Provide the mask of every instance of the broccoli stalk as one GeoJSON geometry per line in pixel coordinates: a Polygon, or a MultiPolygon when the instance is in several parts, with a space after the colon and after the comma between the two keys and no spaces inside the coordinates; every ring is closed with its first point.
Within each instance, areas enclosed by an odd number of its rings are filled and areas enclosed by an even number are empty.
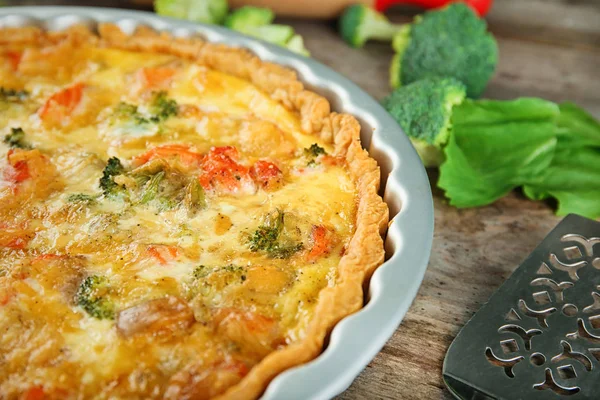
{"type": "Polygon", "coordinates": [[[225,20],[224,25],[231,29],[289,49],[300,54],[309,55],[308,51],[304,46],[302,38],[294,33],[294,29],[290,26],[277,24],[272,24],[275,17],[273,11],[267,8],[244,6],[229,15],[225,20]]]}
{"type": "Polygon", "coordinates": [[[227,0],[154,0],[154,7],[157,14],[172,17],[190,20],[192,21],[210,24],[221,24],[227,15],[228,9],[228,5],[227,0]]]}
{"type": "Polygon", "coordinates": [[[413,23],[398,31],[393,40],[394,55],[390,68],[390,82],[393,88],[426,78],[437,77],[452,77],[465,84],[468,97],[476,98],[481,95],[494,73],[498,59],[498,47],[494,38],[487,30],[486,22],[478,17],[472,9],[465,4],[458,2],[439,10],[429,12],[417,17],[413,23]]]}
{"type": "Polygon", "coordinates": [[[452,109],[455,105],[462,103],[466,96],[465,86],[460,82],[452,78],[434,78],[421,80],[397,89],[383,100],[383,105],[396,120],[410,139],[426,167],[437,167],[443,162],[443,147],[447,142],[450,134],[452,109]]]}
{"type": "Polygon", "coordinates": [[[76,303],[86,311],[91,316],[98,319],[114,319],[115,315],[115,304],[108,298],[111,291],[110,286],[106,277],[95,275],[93,275],[86,278],[79,287],[76,296],[76,303]]]}
{"type": "Polygon", "coordinates": [[[357,48],[363,47],[366,42],[371,39],[385,41],[391,41],[396,33],[404,28],[404,25],[400,25],[392,24],[384,15],[365,5],[361,4],[356,4],[346,8],[340,18],[338,28],[342,38],[351,46],[357,48]]]}

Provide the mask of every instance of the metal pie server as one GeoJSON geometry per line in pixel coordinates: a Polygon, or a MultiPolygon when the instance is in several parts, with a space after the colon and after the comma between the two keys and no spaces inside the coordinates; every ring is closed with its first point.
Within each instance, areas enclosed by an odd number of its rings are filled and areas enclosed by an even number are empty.
{"type": "Polygon", "coordinates": [[[584,400],[600,400],[600,223],[575,215],[569,215],[556,227],[464,327],[449,348],[443,365],[443,375],[446,385],[457,398],[473,400],[493,399],[512,400],[523,399],[584,400]]]}

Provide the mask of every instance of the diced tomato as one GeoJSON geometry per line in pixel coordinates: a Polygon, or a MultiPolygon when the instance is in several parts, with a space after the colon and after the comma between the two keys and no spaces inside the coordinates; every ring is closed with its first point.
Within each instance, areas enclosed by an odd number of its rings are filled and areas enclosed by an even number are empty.
{"type": "Polygon", "coordinates": [[[9,182],[14,184],[22,182],[29,178],[30,178],[29,168],[27,162],[23,160],[20,160],[15,162],[11,162],[11,156],[14,150],[9,150],[8,155],[9,167],[4,172],[4,176],[5,180],[9,182]]]}
{"type": "Polygon", "coordinates": [[[202,187],[206,190],[214,190],[220,192],[234,193],[244,188],[254,191],[255,185],[251,175],[250,168],[238,163],[237,160],[239,156],[236,148],[232,146],[224,146],[222,147],[213,147],[203,160],[202,165],[202,172],[198,179],[202,187]]]}
{"type": "Polygon", "coordinates": [[[148,67],[140,69],[140,78],[142,86],[149,89],[164,88],[168,86],[172,80],[172,78],[175,73],[175,69],[167,67],[148,67]]]}
{"type": "Polygon", "coordinates": [[[154,258],[162,265],[167,265],[169,261],[171,261],[177,258],[179,254],[179,250],[176,246],[156,245],[152,245],[147,248],[148,253],[154,258]]]}
{"type": "Polygon", "coordinates": [[[252,171],[254,177],[256,181],[264,187],[270,189],[276,186],[281,180],[282,174],[281,170],[277,166],[277,165],[269,161],[259,160],[254,165],[252,171]]]}
{"type": "Polygon", "coordinates": [[[11,51],[7,51],[5,54],[13,71],[17,71],[20,63],[21,62],[22,54],[21,52],[11,51]]]}
{"type": "Polygon", "coordinates": [[[189,146],[177,144],[170,144],[168,145],[158,146],[135,158],[133,163],[136,165],[142,165],[154,159],[177,159],[184,165],[188,167],[195,167],[199,166],[204,157],[202,154],[192,151],[189,146]]]}
{"type": "Polygon", "coordinates": [[[14,249],[24,249],[27,245],[27,240],[21,237],[18,237],[7,243],[5,247],[6,247],[14,249]]]}
{"type": "Polygon", "coordinates": [[[68,117],[69,117],[81,101],[83,93],[84,86],[81,82],[66,88],[52,95],[40,109],[38,113],[41,119],[46,122],[61,123],[68,117]]]}
{"type": "Polygon", "coordinates": [[[331,249],[332,242],[331,237],[331,233],[323,226],[314,226],[311,233],[311,237],[313,245],[308,255],[308,260],[314,260],[321,256],[327,254],[331,249]]]}
{"type": "Polygon", "coordinates": [[[29,389],[21,396],[21,400],[42,400],[45,398],[45,394],[43,388],[38,386],[29,389]]]}

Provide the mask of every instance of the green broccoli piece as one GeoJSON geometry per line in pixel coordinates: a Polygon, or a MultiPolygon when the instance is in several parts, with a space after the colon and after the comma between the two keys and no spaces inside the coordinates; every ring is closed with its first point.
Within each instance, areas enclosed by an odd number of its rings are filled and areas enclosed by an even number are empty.
{"type": "Polygon", "coordinates": [[[467,97],[478,98],[485,89],[495,70],[498,60],[498,47],[494,38],[487,30],[486,22],[478,17],[468,5],[458,2],[439,10],[428,12],[416,18],[414,23],[401,30],[394,36],[393,47],[396,53],[390,67],[390,82],[393,88],[425,78],[436,77],[452,77],[464,83],[467,89],[467,97]]]}
{"type": "Polygon", "coordinates": [[[285,46],[287,49],[298,54],[308,57],[310,57],[310,52],[305,48],[304,43],[302,36],[298,35],[299,34],[294,34],[285,46]]]}
{"type": "Polygon", "coordinates": [[[138,106],[129,103],[121,102],[117,104],[114,110],[113,115],[114,120],[124,123],[132,121],[136,124],[147,124],[150,122],[148,118],[144,117],[138,110],[138,106]]]}
{"type": "Polygon", "coordinates": [[[326,154],[326,151],[316,143],[314,143],[308,148],[304,149],[304,152],[307,157],[317,158],[319,155],[323,155],[326,154]]]}
{"type": "Polygon", "coordinates": [[[228,5],[227,0],[154,0],[154,7],[157,14],[165,16],[189,20],[202,23],[211,24],[221,24],[227,15],[228,9],[228,5]]]}
{"type": "Polygon", "coordinates": [[[25,133],[22,128],[18,127],[19,128],[11,128],[11,133],[5,136],[3,142],[9,146],[13,148],[30,149],[31,147],[25,140],[25,133]]]}
{"type": "Polygon", "coordinates": [[[244,6],[229,15],[226,19],[224,25],[231,29],[281,46],[285,46],[287,42],[291,39],[294,34],[294,30],[290,26],[271,24],[275,17],[273,11],[267,8],[263,8],[250,6],[244,6]]]}
{"type": "Polygon", "coordinates": [[[386,41],[391,41],[396,33],[400,30],[404,28],[404,25],[396,25],[391,23],[384,15],[365,5],[361,4],[356,4],[346,8],[340,18],[338,28],[342,38],[351,46],[357,48],[363,47],[366,42],[371,39],[386,41]]]}
{"type": "Polygon", "coordinates": [[[418,81],[399,88],[383,100],[383,105],[396,120],[410,139],[426,167],[439,166],[443,160],[443,152],[442,147],[447,143],[450,133],[453,107],[462,103],[466,96],[466,88],[462,83],[453,78],[432,78],[418,81]]]}
{"type": "Polygon", "coordinates": [[[140,201],[141,204],[146,204],[155,199],[159,193],[161,181],[165,178],[165,171],[161,171],[150,177],[144,188],[140,201]]]}
{"type": "Polygon", "coordinates": [[[111,288],[106,277],[95,275],[87,277],[79,287],[76,296],[76,304],[81,307],[91,316],[98,319],[114,319],[115,315],[115,305],[110,299],[111,288]]]}
{"type": "Polygon", "coordinates": [[[271,9],[249,6],[244,6],[229,15],[225,20],[224,25],[231,29],[289,49],[303,55],[308,55],[308,51],[304,48],[302,39],[299,35],[295,35],[294,30],[291,26],[276,24],[271,24],[276,16],[271,9]]]}
{"type": "Polygon", "coordinates": [[[29,96],[29,92],[23,90],[7,89],[3,87],[0,87],[0,100],[3,101],[15,102],[16,101],[22,101],[24,100],[29,96]]]}
{"type": "Polygon", "coordinates": [[[163,91],[155,93],[155,94],[150,107],[150,111],[152,114],[150,121],[158,123],[164,121],[170,117],[178,115],[178,105],[176,101],[167,97],[167,93],[163,91]]]}
{"type": "Polygon", "coordinates": [[[125,170],[120,161],[117,157],[111,157],[108,161],[106,166],[103,171],[103,175],[100,179],[100,187],[105,195],[113,195],[117,194],[121,187],[114,181],[114,176],[122,174],[125,170]]]}
{"type": "Polygon", "coordinates": [[[249,240],[249,247],[252,252],[263,251],[271,258],[276,258],[283,259],[288,258],[303,248],[303,243],[291,243],[281,234],[284,230],[284,213],[279,210],[268,216],[264,224],[258,227],[249,240]]]}

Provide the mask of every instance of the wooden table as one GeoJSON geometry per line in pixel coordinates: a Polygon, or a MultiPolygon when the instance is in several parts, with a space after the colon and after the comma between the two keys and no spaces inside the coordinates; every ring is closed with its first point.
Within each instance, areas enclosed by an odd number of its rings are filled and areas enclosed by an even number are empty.
{"type": "MultiPolygon", "coordinates": [[[[560,219],[547,204],[528,201],[518,194],[513,194],[488,207],[468,210],[458,210],[446,204],[440,191],[434,190],[436,227],[430,264],[421,288],[402,324],[380,353],[339,399],[452,399],[442,381],[441,368],[446,350],[460,329],[560,219]]],[[[520,96],[536,96],[555,101],[573,100],[600,119],[600,2],[596,0],[498,0],[488,18],[491,30],[499,41],[501,58],[497,73],[485,94],[489,98],[508,99],[520,96]]],[[[389,45],[373,43],[360,50],[351,49],[342,42],[331,23],[312,21],[281,21],[293,25],[303,37],[313,57],[350,78],[379,100],[390,91],[388,84],[388,67],[392,54],[389,45]]],[[[92,5],[124,6],[125,0],[88,1],[92,5]]],[[[405,11],[392,13],[391,18],[398,22],[411,21],[405,11]]],[[[47,2],[20,0],[11,3],[30,4],[51,3],[47,2]]],[[[54,1],[55,4],[81,4],[85,1],[54,1]]],[[[432,172],[430,176],[433,187],[437,177],[432,172]]]]}

